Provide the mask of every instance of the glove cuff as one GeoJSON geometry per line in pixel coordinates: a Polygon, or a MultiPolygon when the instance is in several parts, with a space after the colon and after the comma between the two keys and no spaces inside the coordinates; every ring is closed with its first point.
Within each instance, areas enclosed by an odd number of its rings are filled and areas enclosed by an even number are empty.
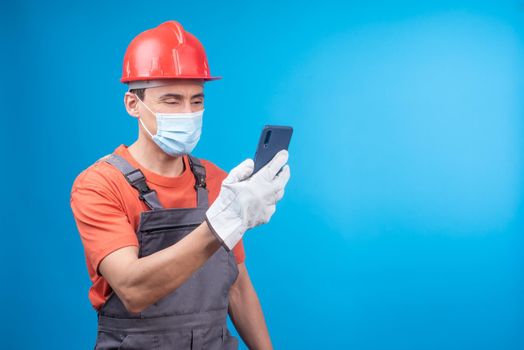
{"type": "Polygon", "coordinates": [[[205,216],[205,220],[207,223],[210,230],[215,236],[219,241],[224,248],[225,248],[229,253],[230,249],[225,243],[221,236],[216,232],[214,228],[206,214],[205,216]]]}

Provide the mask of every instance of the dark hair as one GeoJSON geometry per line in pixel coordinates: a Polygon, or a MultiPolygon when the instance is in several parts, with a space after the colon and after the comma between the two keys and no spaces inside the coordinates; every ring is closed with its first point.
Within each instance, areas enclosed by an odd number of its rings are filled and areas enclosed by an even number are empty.
{"type": "Polygon", "coordinates": [[[128,91],[137,95],[139,99],[143,101],[145,96],[145,88],[142,88],[138,89],[131,89],[128,91]]]}

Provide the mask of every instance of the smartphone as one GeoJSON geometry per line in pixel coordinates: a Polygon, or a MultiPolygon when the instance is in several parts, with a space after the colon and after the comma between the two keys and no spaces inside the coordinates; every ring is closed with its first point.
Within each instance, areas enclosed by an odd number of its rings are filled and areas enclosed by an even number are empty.
{"type": "Polygon", "coordinates": [[[291,138],[293,132],[293,128],[289,126],[265,125],[261,133],[256,153],[254,159],[254,170],[253,174],[255,173],[263,167],[280,151],[284,149],[288,150],[291,138]]]}

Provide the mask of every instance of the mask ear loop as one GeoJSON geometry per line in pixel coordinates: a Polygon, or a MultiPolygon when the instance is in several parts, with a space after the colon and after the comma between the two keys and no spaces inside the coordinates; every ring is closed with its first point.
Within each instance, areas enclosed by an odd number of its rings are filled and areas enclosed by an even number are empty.
{"type": "Polygon", "coordinates": [[[143,127],[150,136],[152,138],[154,137],[148,129],[143,122],[141,117],[139,117],[139,121],[143,127]]]}
{"type": "MultiPolygon", "coordinates": [[[[150,136],[152,139],[154,136],[152,134],[145,125],[142,119],[143,118],[139,116],[139,121],[143,127],[150,136]]],[[[140,102],[153,114],[156,116],[156,112],[155,114],[138,96],[135,93],[135,95],[140,102]]]]}

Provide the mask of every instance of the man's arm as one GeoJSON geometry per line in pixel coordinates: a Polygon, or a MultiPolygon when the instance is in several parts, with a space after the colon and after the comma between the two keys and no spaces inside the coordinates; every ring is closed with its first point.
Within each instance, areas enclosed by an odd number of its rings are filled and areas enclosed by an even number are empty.
{"type": "Polygon", "coordinates": [[[230,289],[229,298],[229,314],[239,334],[249,349],[272,349],[272,345],[264,318],[262,310],[258,297],[249,277],[245,263],[238,264],[239,274],[237,280],[230,289]]]}
{"type": "Polygon", "coordinates": [[[204,222],[176,244],[145,257],[138,258],[138,247],[130,246],[119,249],[108,255],[100,262],[99,269],[101,275],[106,279],[113,290],[122,301],[127,310],[134,313],[139,312],[176,289],[180,286],[220,248],[220,242],[210,230],[206,222],[204,222]]]}

